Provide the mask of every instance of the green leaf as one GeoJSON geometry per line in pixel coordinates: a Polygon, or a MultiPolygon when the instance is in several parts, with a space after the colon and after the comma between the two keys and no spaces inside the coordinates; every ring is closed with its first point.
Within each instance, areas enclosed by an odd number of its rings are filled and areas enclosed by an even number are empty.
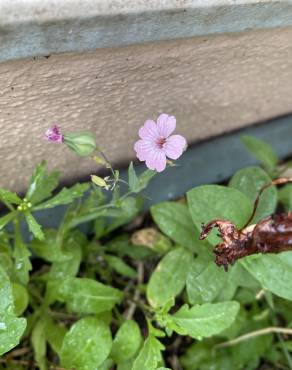
{"type": "MultiPolygon", "coordinates": [[[[266,184],[270,183],[271,179],[265,171],[259,167],[249,167],[242,169],[235,173],[228,185],[239,190],[243,193],[254,203],[255,200],[261,188],[266,184]]],[[[270,215],[274,213],[276,208],[277,202],[277,190],[275,186],[271,186],[263,192],[261,196],[256,213],[251,223],[256,223],[265,217],[270,215]]]]}
{"type": "Polygon", "coordinates": [[[61,248],[61,246],[58,240],[58,234],[56,230],[50,229],[44,231],[45,238],[43,240],[35,239],[32,240],[31,245],[33,252],[38,256],[49,262],[61,261],[70,259],[70,253],[67,255],[61,248]]]}
{"type": "Polygon", "coordinates": [[[9,278],[1,265],[0,267],[0,321],[3,314],[13,314],[14,310],[14,301],[12,291],[12,287],[9,278]]]}
{"type": "Polygon", "coordinates": [[[169,301],[181,292],[185,285],[189,267],[192,260],[192,254],[183,248],[177,248],[164,256],[151,276],[147,288],[147,299],[153,307],[162,307],[169,301]]]}
{"type": "Polygon", "coordinates": [[[285,185],[282,189],[278,190],[279,202],[283,204],[285,208],[286,211],[288,212],[292,210],[292,184],[285,185]]]}
{"type": "Polygon", "coordinates": [[[14,270],[15,278],[17,278],[20,283],[26,286],[29,280],[29,272],[32,268],[31,262],[30,261],[30,257],[31,255],[29,250],[27,246],[20,240],[16,240],[15,247],[13,252],[14,262],[15,263],[14,270]]]}
{"type": "Polygon", "coordinates": [[[200,340],[205,337],[209,337],[218,334],[229,327],[234,321],[238,312],[240,307],[237,302],[229,301],[231,302],[226,302],[211,304],[207,303],[200,306],[197,305],[190,308],[186,305],[183,306],[171,317],[178,328],[172,328],[182,335],[187,335],[200,340]]]}
{"type": "Polygon", "coordinates": [[[0,356],[9,351],[18,345],[26,327],[26,320],[23,318],[16,318],[13,314],[7,313],[3,313],[5,314],[1,314],[0,323],[0,356]]]}
{"type": "Polygon", "coordinates": [[[47,370],[46,353],[46,342],[45,323],[45,319],[40,319],[35,325],[32,331],[31,338],[32,343],[34,351],[34,356],[40,370],[47,370]]]}
{"type": "Polygon", "coordinates": [[[131,267],[125,263],[122,259],[116,256],[109,255],[105,255],[104,258],[107,262],[111,268],[112,268],[117,272],[122,275],[130,278],[134,278],[137,276],[137,272],[131,267]]]}
{"type": "Polygon", "coordinates": [[[142,190],[146,188],[150,180],[155,176],[156,172],[151,170],[147,170],[145,171],[138,177],[133,166],[133,164],[131,161],[128,171],[128,176],[129,186],[130,190],[134,193],[138,193],[142,191],[142,190]]]}
{"type": "Polygon", "coordinates": [[[133,162],[131,162],[128,169],[128,177],[129,187],[132,192],[136,192],[139,186],[139,180],[136,174],[133,164],[133,162]]]}
{"type": "MultiPolygon", "coordinates": [[[[80,231],[76,230],[75,231],[71,231],[69,236],[65,240],[63,244],[61,249],[62,257],[57,258],[58,253],[57,251],[55,255],[56,259],[51,259],[53,262],[50,272],[50,279],[58,279],[70,276],[74,276],[78,273],[82,257],[82,249],[87,243],[87,239],[80,231]]],[[[54,254],[52,251],[52,255],[54,254]]]]}
{"type": "Polygon", "coordinates": [[[223,269],[218,267],[214,262],[214,257],[209,257],[212,259],[207,259],[204,257],[199,256],[199,257],[195,259],[189,271],[186,283],[188,296],[190,304],[200,304],[214,301],[221,291],[225,286],[228,280],[230,272],[226,273],[223,269]]]}
{"type": "Polygon", "coordinates": [[[14,204],[19,204],[22,202],[21,198],[19,198],[17,194],[8,190],[1,188],[0,189],[0,201],[5,202],[6,202],[14,204]]]}
{"type": "Polygon", "coordinates": [[[59,282],[58,293],[58,300],[66,302],[69,309],[74,312],[88,314],[96,314],[102,312],[111,310],[115,305],[121,301],[123,294],[119,290],[90,279],[84,278],[69,278],[69,277],[59,282]]]}
{"type": "Polygon", "coordinates": [[[88,183],[80,184],[78,183],[76,184],[70,188],[63,188],[60,192],[50,199],[34,208],[34,210],[40,210],[52,208],[61,205],[66,205],[72,203],[74,200],[79,198],[83,196],[86,191],[88,190],[90,185],[88,183]]]}
{"type": "Polygon", "coordinates": [[[14,302],[14,312],[16,316],[19,316],[23,314],[27,307],[29,302],[29,296],[27,290],[24,286],[17,283],[12,283],[12,290],[14,302]]]}
{"type": "Polygon", "coordinates": [[[14,219],[15,219],[18,213],[17,211],[12,211],[5,215],[0,218],[0,230],[2,229],[10,222],[14,219]]]}
{"type": "Polygon", "coordinates": [[[149,335],[145,342],[136,359],[133,365],[132,370],[156,370],[161,360],[161,351],[164,350],[164,346],[155,337],[151,335],[149,335]]]}
{"type": "Polygon", "coordinates": [[[128,320],[123,323],[119,329],[114,339],[110,357],[117,363],[119,363],[127,361],[134,357],[138,351],[142,343],[142,339],[139,327],[137,323],[133,320],[128,320]]]}
{"type": "Polygon", "coordinates": [[[87,317],[76,322],[65,336],[60,354],[62,366],[68,368],[75,368],[79,370],[94,370],[105,361],[109,354],[111,349],[112,343],[111,333],[109,327],[102,321],[93,317],[87,317]]]}
{"type": "MultiPolygon", "coordinates": [[[[187,195],[188,205],[193,220],[198,230],[201,230],[201,224],[218,218],[228,220],[234,223],[239,228],[243,227],[252,213],[253,206],[251,201],[241,192],[239,190],[218,185],[203,185],[205,186],[200,186],[188,191],[187,195]]],[[[212,233],[207,239],[213,244],[218,244],[218,237],[212,233]]]]}
{"type": "Polygon", "coordinates": [[[45,325],[46,337],[47,340],[52,349],[59,355],[61,351],[63,340],[67,332],[66,328],[63,326],[61,326],[53,321],[51,318],[47,317],[45,325]]]}
{"type": "Polygon", "coordinates": [[[40,226],[34,217],[30,212],[25,212],[24,215],[30,231],[37,239],[42,240],[44,239],[44,233],[43,233],[41,225],[40,226]]]}
{"type": "Polygon", "coordinates": [[[195,251],[199,252],[202,248],[206,248],[208,244],[205,242],[199,240],[199,232],[197,228],[194,224],[191,217],[190,213],[186,205],[175,202],[165,202],[157,204],[151,207],[151,214],[155,222],[161,230],[164,233],[173,240],[180,245],[190,249],[191,251],[195,251]]]}
{"type": "Polygon", "coordinates": [[[255,255],[248,257],[244,258],[241,262],[246,269],[259,281],[263,288],[263,289],[268,290],[280,297],[287,299],[291,301],[292,299],[291,280],[292,282],[292,252],[284,252],[279,254],[255,255]]]}
{"type": "Polygon", "coordinates": [[[47,198],[51,196],[54,189],[57,187],[59,179],[59,172],[53,172],[49,175],[46,171],[47,162],[43,161],[39,164],[38,164],[31,178],[28,190],[25,197],[28,200],[33,204],[36,204],[47,198]]]}
{"type": "Polygon", "coordinates": [[[241,135],[241,140],[245,147],[248,151],[251,154],[267,168],[267,169],[272,170],[277,164],[278,160],[278,156],[270,145],[264,141],[252,136],[247,135],[243,135],[242,137],[241,135]]]}

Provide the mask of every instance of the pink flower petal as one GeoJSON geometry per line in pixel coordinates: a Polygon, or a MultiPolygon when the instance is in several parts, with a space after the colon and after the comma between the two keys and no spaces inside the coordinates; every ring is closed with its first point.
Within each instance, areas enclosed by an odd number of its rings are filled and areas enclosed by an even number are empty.
{"type": "Polygon", "coordinates": [[[152,141],[156,140],[159,136],[159,135],[156,123],[152,120],[147,120],[144,124],[139,130],[139,135],[141,139],[146,140],[152,140],[152,141]]]}
{"type": "Polygon", "coordinates": [[[176,119],[174,116],[170,116],[166,114],[162,114],[158,117],[157,122],[157,124],[159,135],[163,137],[164,138],[168,138],[175,129],[176,127],[176,119]]]}
{"type": "Polygon", "coordinates": [[[163,150],[166,156],[171,159],[175,160],[179,158],[182,154],[186,146],[187,145],[186,140],[183,136],[179,135],[171,135],[166,141],[166,142],[163,147],[163,150]]]}
{"type": "Polygon", "coordinates": [[[163,151],[161,150],[152,150],[152,152],[150,152],[146,159],[146,165],[149,169],[154,170],[158,171],[156,172],[161,172],[165,169],[166,165],[166,157],[163,151]]]}
{"type": "Polygon", "coordinates": [[[134,150],[136,151],[137,157],[140,161],[145,161],[149,154],[150,153],[153,151],[153,147],[149,141],[140,140],[136,142],[134,146],[134,150]]]}

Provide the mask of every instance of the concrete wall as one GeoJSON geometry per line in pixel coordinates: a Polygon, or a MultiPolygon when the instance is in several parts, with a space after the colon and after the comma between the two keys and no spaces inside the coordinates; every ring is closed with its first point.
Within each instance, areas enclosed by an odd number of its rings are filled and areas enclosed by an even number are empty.
{"type": "Polygon", "coordinates": [[[91,53],[54,55],[50,57],[6,62],[0,64],[0,104],[1,186],[8,186],[16,190],[23,189],[35,164],[42,159],[47,159],[51,168],[62,168],[64,178],[72,178],[87,174],[96,167],[89,159],[79,159],[62,147],[45,142],[42,138],[44,131],[54,122],[58,122],[64,130],[90,130],[95,133],[100,144],[114,163],[132,159],[134,155],[132,147],[137,137],[137,130],[147,118],[166,112],[176,115],[178,122],[178,132],[186,136],[190,143],[273,117],[290,112],[292,107],[292,29],[278,29],[236,34],[196,38],[111,49],[101,49],[91,53]]]}
{"type": "Polygon", "coordinates": [[[65,131],[92,130],[113,163],[123,163],[134,158],[133,144],[137,138],[137,131],[147,118],[156,118],[161,111],[177,116],[179,132],[191,143],[285,114],[292,112],[292,27],[292,1],[256,0],[70,0],[63,1],[46,0],[0,0],[0,186],[23,191],[35,164],[42,159],[47,159],[50,167],[63,170],[63,180],[79,178],[95,170],[95,165],[88,159],[81,160],[61,146],[49,144],[43,140],[44,131],[57,121],[65,131]]]}

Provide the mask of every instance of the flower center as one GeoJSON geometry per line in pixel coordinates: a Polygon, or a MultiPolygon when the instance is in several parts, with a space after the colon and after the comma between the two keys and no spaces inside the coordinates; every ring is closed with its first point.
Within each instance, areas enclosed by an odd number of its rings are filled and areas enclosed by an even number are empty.
{"type": "Polygon", "coordinates": [[[156,143],[159,149],[162,149],[164,144],[166,143],[166,139],[162,137],[161,137],[157,139],[156,143]]]}

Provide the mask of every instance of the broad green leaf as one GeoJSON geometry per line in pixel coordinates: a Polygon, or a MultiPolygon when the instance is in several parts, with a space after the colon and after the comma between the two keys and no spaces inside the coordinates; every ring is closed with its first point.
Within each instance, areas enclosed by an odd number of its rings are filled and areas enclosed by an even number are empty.
{"type": "Polygon", "coordinates": [[[187,304],[183,306],[171,317],[178,328],[172,328],[182,335],[188,335],[199,340],[203,338],[218,334],[229,327],[234,321],[238,312],[240,307],[237,302],[229,301],[231,302],[224,302],[211,304],[207,303],[200,306],[198,305],[189,308],[187,304]]]}
{"type": "Polygon", "coordinates": [[[16,211],[12,211],[5,215],[0,218],[0,230],[2,229],[18,215],[18,212],[16,211]]]}
{"type": "Polygon", "coordinates": [[[136,359],[133,365],[132,370],[156,370],[161,360],[161,351],[164,350],[164,347],[158,339],[151,335],[149,335],[145,342],[136,359]]]}
{"type": "Polygon", "coordinates": [[[27,290],[24,286],[17,283],[12,283],[12,289],[14,304],[14,312],[16,316],[19,316],[23,314],[27,307],[29,302],[29,298],[27,290]]]}
{"type": "Polygon", "coordinates": [[[292,210],[292,184],[288,184],[278,191],[279,201],[281,203],[284,205],[286,211],[288,212],[292,210]]]}
{"type": "Polygon", "coordinates": [[[114,339],[110,357],[117,363],[125,362],[134,357],[138,351],[142,343],[142,339],[139,327],[137,323],[133,320],[128,320],[123,323],[116,334],[114,339]]]}
{"type": "Polygon", "coordinates": [[[155,222],[161,230],[164,233],[170,238],[180,245],[189,248],[190,250],[199,252],[201,248],[205,248],[209,245],[207,243],[199,240],[199,232],[197,228],[194,224],[191,217],[190,213],[186,205],[175,202],[163,202],[158,204],[151,207],[151,214],[155,222]]]}
{"type": "Polygon", "coordinates": [[[43,161],[37,165],[31,178],[28,190],[25,197],[27,199],[33,204],[36,204],[47,198],[51,196],[54,189],[57,187],[59,179],[59,172],[53,172],[49,175],[46,171],[47,162],[43,161]]]}
{"type": "Polygon", "coordinates": [[[102,321],[93,317],[87,317],[76,322],[65,336],[63,342],[60,355],[62,366],[68,368],[75,368],[79,370],[97,370],[98,366],[102,364],[105,361],[109,354],[111,349],[112,343],[111,333],[109,327],[102,321]]]}
{"type": "Polygon", "coordinates": [[[29,280],[29,271],[31,270],[32,266],[30,261],[30,257],[31,255],[29,250],[27,246],[20,240],[16,240],[15,247],[13,253],[13,255],[15,263],[14,270],[15,278],[17,278],[20,283],[26,286],[29,280]]]}
{"type": "MultiPolygon", "coordinates": [[[[239,190],[243,193],[253,202],[254,202],[261,188],[266,184],[270,183],[271,179],[265,171],[259,167],[249,167],[242,169],[235,173],[228,185],[239,190]]],[[[277,190],[275,186],[271,186],[262,193],[258,206],[256,213],[251,223],[256,223],[265,217],[270,215],[274,213],[276,208],[277,202],[277,190]]]]}
{"type": "Polygon", "coordinates": [[[259,281],[263,288],[263,289],[268,290],[280,297],[287,299],[291,301],[292,299],[291,280],[292,282],[292,252],[284,252],[279,254],[254,255],[249,257],[244,258],[241,262],[246,269],[259,281]]]}
{"type": "Polygon", "coordinates": [[[45,209],[47,209],[55,207],[61,205],[65,205],[71,203],[76,199],[77,199],[83,196],[85,192],[89,189],[89,183],[80,184],[78,183],[76,184],[70,188],[63,188],[60,192],[50,199],[34,208],[34,210],[45,209]]]}
{"type": "Polygon", "coordinates": [[[268,169],[270,170],[274,168],[277,164],[278,160],[278,156],[270,145],[264,141],[255,137],[247,135],[243,135],[242,137],[241,135],[241,140],[244,145],[250,154],[251,154],[259,161],[268,169]]]}
{"type": "Polygon", "coordinates": [[[147,299],[153,307],[162,307],[169,301],[177,296],[181,292],[185,285],[188,272],[192,259],[192,254],[187,250],[183,248],[177,248],[164,256],[152,274],[147,287],[147,299]]]}
{"type": "Polygon", "coordinates": [[[19,198],[17,194],[5,189],[1,188],[0,189],[0,201],[5,202],[11,203],[14,204],[19,204],[22,202],[21,198],[19,198]]]}
{"type": "Polygon", "coordinates": [[[63,257],[55,260],[54,261],[51,267],[50,274],[50,279],[58,279],[63,278],[69,276],[75,276],[79,270],[80,265],[82,257],[82,249],[87,243],[87,239],[80,231],[76,230],[75,231],[71,231],[69,237],[66,238],[62,246],[61,250],[63,254],[63,257]]]}
{"type": "Polygon", "coordinates": [[[102,312],[111,310],[113,307],[121,301],[123,294],[119,290],[90,279],[84,278],[73,278],[68,277],[61,281],[58,288],[58,300],[66,302],[69,309],[74,312],[88,314],[96,314],[102,312]]]}
{"type": "MultiPolygon", "coordinates": [[[[1,316],[4,314],[10,314],[12,315],[14,311],[14,302],[12,290],[12,286],[10,282],[9,278],[3,268],[0,265],[0,322],[1,320],[1,316]]],[[[1,330],[1,325],[0,328],[1,330]]]]}
{"type": "Polygon", "coordinates": [[[9,351],[18,345],[26,327],[26,320],[23,318],[17,318],[13,315],[9,313],[1,314],[0,323],[0,356],[9,351]]]}
{"type": "Polygon", "coordinates": [[[112,359],[110,358],[106,359],[99,367],[98,370],[111,370],[113,367],[114,363],[112,359]]]}
{"type": "Polygon", "coordinates": [[[32,344],[34,351],[34,356],[40,370],[47,370],[46,353],[46,344],[45,319],[40,319],[35,325],[32,331],[31,338],[32,344]]]}
{"type": "Polygon", "coordinates": [[[108,255],[104,256],[105,259],[106,260],[110,267],[120,274],[127,277],[131,278],[135,278],[137,276],[137,272],[131,267],[125,263],[122,259],[116,256],[111,255],[108,255]]]}
{"type": "Polygon", "coordinates": [[[213,257],[211,261],[207,262],[202,269],[201,263],[202,259],[201,257],[195,259],[189,271],[186,283],[188,296],[190,304],[200,304],[209,302],[213,302],[219,294],[222,289],[224,289],[229,278],[230,270],[228,273],[224,271],[224,269],[218,267],[215,263],[213,257]],[[198,267],[196,266],[198,263],[198,267]]]}
{"type": "MultiPolygon", "coordinates": [[[[251,201],[241,192],[239,190],[218,185],[205,185],[194,188],[187,193],[188,206],[193,220],[198,229],[201,230],[202,223],[207,223],[215,219],[222,219],[229,220],[234,223],[239,228],[243,227],[248,220],[252,212],[253,207],[251,201]]],[[[213,244],[218,244],[218,237],[212,233],[207,239],[213,244]]]]}
{"type": "Polygon", "coordinates": [[[61,261],[70,259],[70,251],[67,255],[61,248],[60,242],[58,240],[58,234],[56,230],[50,229],[48,230],[44,230],[44,234],[45,238],[43,240],[35,239],[32,240],[31,245],[33,252],[38,256],[49,262],[61,261]]]}
{"type": "Polygon", "coordinates": [[[160,367],[156,370],[172,370],[170,368],[160,367]]]}
{"type": "Polygon", "coordinates": [[[43,233],[41,225],[40,226],[34,217],[30,212],[26,212],[24,213],[26,221],[28,225],[29,229],[34,236],[35,237],[40,240],[43,240],[44,238],[44,233],[43,233]]]}

